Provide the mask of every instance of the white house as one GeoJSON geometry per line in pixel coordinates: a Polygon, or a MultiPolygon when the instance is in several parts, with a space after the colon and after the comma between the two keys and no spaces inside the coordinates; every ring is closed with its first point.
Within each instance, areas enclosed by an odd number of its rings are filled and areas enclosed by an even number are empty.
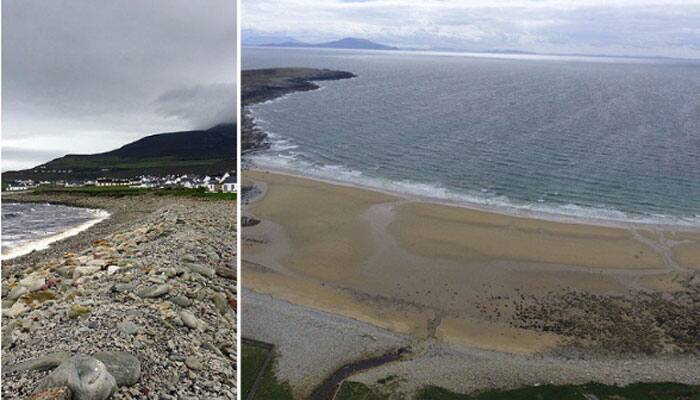
{"type": "Polygon", "coordinates": [[[224,178],[223,178],[221,182],[220,183],[221,187],[221,191],[225,193],[237,193],[238,183],[237,184],[237,179],[233,176],[228,176],[224,178]]]}

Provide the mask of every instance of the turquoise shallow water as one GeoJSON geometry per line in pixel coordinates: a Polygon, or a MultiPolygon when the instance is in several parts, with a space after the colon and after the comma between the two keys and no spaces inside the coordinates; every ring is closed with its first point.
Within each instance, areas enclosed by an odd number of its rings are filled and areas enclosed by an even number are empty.
{"type": "Polygon", "coordinates": [[[489,57],[360,51],[243,48],[243,68],[305,66],[346,70],[359,75],[354,79],[321,83],[321,90],[296,94],[251,107],[258,124],[271,134],[272,149],[252,157],[261,166],[289,169],[298,173],[409,194],[510,211],[609,220],[700,226],[700,63],[687,61],[557,57],[489,57]]]}

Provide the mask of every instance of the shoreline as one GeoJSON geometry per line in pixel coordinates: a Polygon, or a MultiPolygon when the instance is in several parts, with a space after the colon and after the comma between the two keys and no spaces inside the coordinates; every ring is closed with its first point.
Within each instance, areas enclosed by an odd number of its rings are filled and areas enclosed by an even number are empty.
{"type": "Polygon", "coordinates": [[[0,256],[0,260],[7,261],[26,255],[35,251],[40,251],[48,249],[54,243],[69,238],[89,229],[95,225],[109,219],[112,215],[107,211],[102,209],[85,207],[77,205],[66,204],[69,202],[49,202],[25,200],[27,201],[11,201],[8,203],[23,204],[29,203],[42,204],[61,205],[76,208],[86,209],[95,213],[96,217],[83,223],[69,228],[61,232],[51,235],[33,240],[14,247],[10,248],[8,252],[0,256]]]}
{"type": "Polygon", "coordinates": [[[573,224],[626,229],[647,229],[670,230],[695,233],[700,232],[700,225],[668,224],[653,222],[643,222],[631,220],[622,220],[599,218],[589,218],[552,212],[519,210],[514,206],[512,210],[506,208],[490,207],[476,203],[463,202],[397,191],[359,183],[345,181],[305,174],[297,170],[289,168],[250,165],[244,171],[254,171],[264,173],[268,172],[293,177],[312,180],[323,183],[377,192],[401,198],[408,201],[416,201],[445,206],[518,218],[531,219],[549,222],[573,224]]]}

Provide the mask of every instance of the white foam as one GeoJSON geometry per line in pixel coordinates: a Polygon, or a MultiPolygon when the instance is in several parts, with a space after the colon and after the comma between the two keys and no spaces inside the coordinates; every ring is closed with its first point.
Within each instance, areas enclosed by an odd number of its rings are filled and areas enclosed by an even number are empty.
{"type": "Polygon", "coordinates": [[[1,260],[6,260],[10,259],[31,253],[33,251],[38,251],[48,249],[51,243],[76,235],[81,232],[110,217],[110,215],[107,211],[90,209],[89,211],[95,215],[95,218],[84,223],[53,235],[26,242],[20,243],[14,246],[3,246],[2,251],[1,260]]]}
{"type": "Polygon", "coordinates": [[[324,165],[305,161],[293,156],[268,153],[252,155],[252,161],[260,167],[290,174],[303,176],[324,181],[377,190],[405,197],[410,197],[440,203],[497,212],[512,215],[567,222],[583,222],[604,225],[646,225],[679,227],[696,229],[700,227],[700,216],[685,218],[660,214],[648,215],[631,215],[619,210],[602,207],[586,207],[574,204],[553,204],[541,199],[534,203],[519,203],[505,196],[491,196],[476,190],[472,193],[457,192],[441,186],[407,180],[398,181],[369,176],[357,170],[353,170],[339,165],[324,165]]]}

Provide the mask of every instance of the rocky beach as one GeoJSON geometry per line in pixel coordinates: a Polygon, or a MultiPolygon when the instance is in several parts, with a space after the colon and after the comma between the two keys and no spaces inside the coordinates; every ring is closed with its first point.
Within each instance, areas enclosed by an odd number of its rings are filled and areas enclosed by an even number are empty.
{"type": "Polygon", "coordinates": [[[2,262],[2,397],[8,399],[129,399],[134,398],[167,399],[184,398],[235,399],[237,394],[236,375],[236,256],[236,207],[233,201],[147,195],[119,197],[92,197],[68,194],[49,196],[24,194],[8,196],[2,200],[48,202],[107,210],[111,217],[84,231],[55,243],[48,249],[2,262]]]}

